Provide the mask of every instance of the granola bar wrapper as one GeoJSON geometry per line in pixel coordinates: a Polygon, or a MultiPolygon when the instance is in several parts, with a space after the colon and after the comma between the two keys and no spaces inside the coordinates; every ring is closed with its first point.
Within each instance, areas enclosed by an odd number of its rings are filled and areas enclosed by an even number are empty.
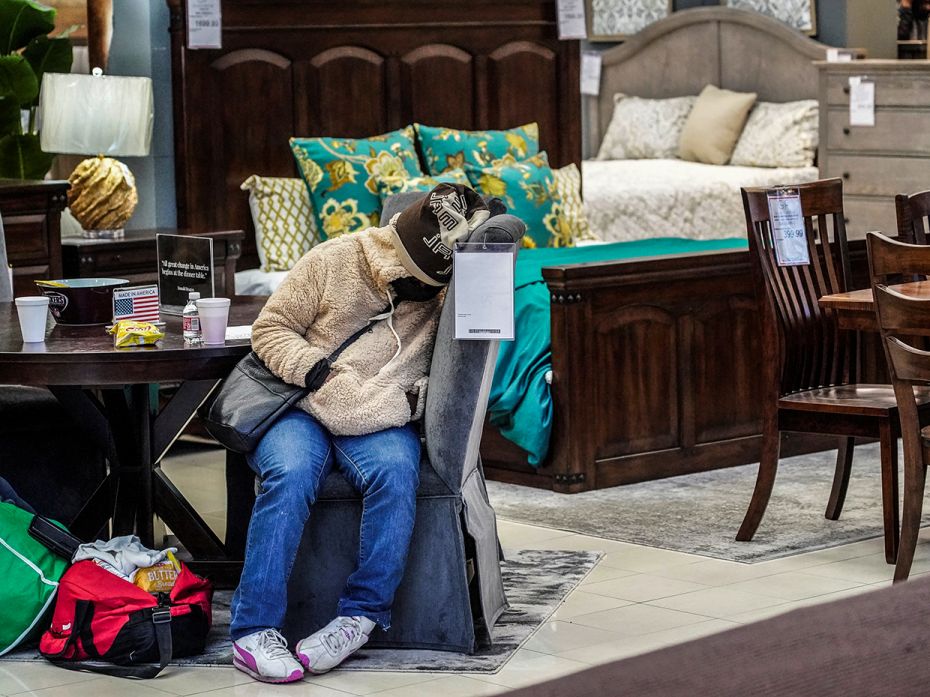
{"type": "Polygon", "coordinates": [[[120,320],[113,325],[109,331],[114,337],[114,347],[120,348],[149,345],[153,345],[166,335],[163,331],[150,322],[142,322],[134,320],[120,320]]]}

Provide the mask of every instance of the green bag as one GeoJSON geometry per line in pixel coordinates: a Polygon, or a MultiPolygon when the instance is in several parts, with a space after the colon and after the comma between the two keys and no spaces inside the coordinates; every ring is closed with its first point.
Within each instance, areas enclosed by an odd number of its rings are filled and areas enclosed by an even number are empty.
{"type": "Polygon", "coordinates": [[[44,628],[42,619],[51,607],[57,591],[59,581],[69,564],[67,560],[55,554],[28,534],[28,530],[34,515],[9,503],[0,503],[0,606],[3,610],[4,621],[0,625],[0,656],[8,652],[23,642],[38,638],[44,628]]]}

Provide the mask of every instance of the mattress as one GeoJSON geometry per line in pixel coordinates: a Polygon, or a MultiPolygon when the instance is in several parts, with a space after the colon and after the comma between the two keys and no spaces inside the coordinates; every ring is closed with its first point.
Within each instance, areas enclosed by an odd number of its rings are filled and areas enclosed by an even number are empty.
{"type": "Polygon", "coordinates": [[[593,232],[605,241],[628,241],[659,237],[673,237],[704,240],[745,236],[745,221],[739,189],[750,186],[771,186],[809,182],[820,178],[816,167],[794,168],[765,168],[711,165],[670,159],[587,161],[582,163],[582,182],[585,211],[593,232]]]}

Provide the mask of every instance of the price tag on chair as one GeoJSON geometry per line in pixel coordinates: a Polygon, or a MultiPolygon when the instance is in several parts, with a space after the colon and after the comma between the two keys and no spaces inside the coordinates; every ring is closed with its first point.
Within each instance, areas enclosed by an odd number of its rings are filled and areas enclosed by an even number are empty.
{"type": "Polygon", "coordinates": [[[514,268],[516,243],[456,243],[453,254],[454,276],[455,339],[491,340],[514,340],[514,268]]]}
{"type": "Polygon", "coordinates": [[[807,235],[798,189],[780,189],[768,195],[768,203],[774,246],[778,265],[785,266],[805,265],[810,263],[807,235]]]}

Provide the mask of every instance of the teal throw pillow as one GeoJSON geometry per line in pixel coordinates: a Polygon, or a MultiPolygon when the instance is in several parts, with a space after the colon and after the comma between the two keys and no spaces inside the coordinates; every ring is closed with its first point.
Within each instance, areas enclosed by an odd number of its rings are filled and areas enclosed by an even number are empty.
{"type": "Polygon", "coordinates": [[[434,176],[427,175],[407,178],[396,177],[382,178],[378,181],[379,192],[382,202],[392,195],[409,192],[429,192],[437,185],[441,183],[460,184],[466,186],[472,186],[463,169],[454,169],[442,174],[434,176]]]}
{"type": "Polygon", "coordinates": [[[300,172],[309,191],[312,207],[318,219],[320,234],[325,239],[379,225],[381,206],[378,183],[381,178],[422,176],[414,143],[414,128],[409,126],[403,129],[382,135],[363,139],[333,138],[291,138],[289,142],[300,172]]]}
{"type": "Polygon", "coordinates": [[[521,161],[539,153],[538,127],[535,122],[522,126],[507,130],[470,131],[414,124],[425,161],[431,175],[439,174],[455,168],[476,167],[487,167],[505,158],[521,161]]]}
{"type": "Polygon", "coordinates": [[[527,228],[523,247],[544,247],[555,246],[554,241],[560,233],[561,219],[561,201],[556,188],[555,179],[544,151],[524,161],[505,159],[490,167],[466,166],[465,170],[473,187],[482,195],[499,197],[506,204],[509,213],[521,219],[527,228]]]}

